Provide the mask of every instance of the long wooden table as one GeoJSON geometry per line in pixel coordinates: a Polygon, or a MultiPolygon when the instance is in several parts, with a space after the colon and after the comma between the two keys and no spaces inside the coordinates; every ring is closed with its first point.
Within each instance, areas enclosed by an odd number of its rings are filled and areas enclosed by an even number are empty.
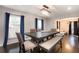
{"type": "Polygon", "coordinates": [[[52,36],[57,33],[59,32],[55,32],[50,31],[46,32],[32,32],[26,33],[24,34],[30,37],[35,40],[35,41],[39,43],[41,41],[45,38],[49,38],[47,37],[52,36]]]}
{"type": "Polygon", "coordinates": [[[57,33],[59,32],[55,32],[49,31],[47,32],[33,32],[25,33],[25,35],[31,37],[34,42],[35,40],[37,44],[37,48],[38,52],[40,52],[40,48],[39,45],[41,41],[44,41],[42,40],[51,36],[53,36],[57,33]]]}

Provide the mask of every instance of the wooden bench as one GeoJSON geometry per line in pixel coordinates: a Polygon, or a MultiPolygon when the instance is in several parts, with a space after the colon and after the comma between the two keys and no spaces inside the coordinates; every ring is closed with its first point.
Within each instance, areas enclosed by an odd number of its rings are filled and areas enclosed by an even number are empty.
{"type": "Polygon", "coordinates": [[[48,52],[52,49],[54,48],[52,47],[55,47],[57,43],[61,42],[60,45],[61,43],[61,47],[62,49],[62,37],[59,37],[57,36],[47,41],[40,44],[39,45],[44,51],[48,52]]]}
{"type": "Polygon", "coordinates": [[[58,33],[54,36],[64,37],[65,33],[58,33]]]}

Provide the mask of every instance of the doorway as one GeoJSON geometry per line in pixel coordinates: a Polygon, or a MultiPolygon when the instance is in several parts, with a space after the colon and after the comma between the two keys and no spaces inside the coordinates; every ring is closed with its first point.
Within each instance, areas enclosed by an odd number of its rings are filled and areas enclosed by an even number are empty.
{"type": "Polygon", "coordinates": [[[69,34],[72,35],[77,35],[77,21],[70,21],[69,26],[69,34]]]}

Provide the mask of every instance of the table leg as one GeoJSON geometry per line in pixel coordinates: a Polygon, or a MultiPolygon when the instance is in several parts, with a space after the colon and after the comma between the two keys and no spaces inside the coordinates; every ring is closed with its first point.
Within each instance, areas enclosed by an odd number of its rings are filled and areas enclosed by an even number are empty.
{"type": "Polygon", "coordinates": [[[62,40],[60,40],[60,45],[61,51],[62,53],[62,40]]]}

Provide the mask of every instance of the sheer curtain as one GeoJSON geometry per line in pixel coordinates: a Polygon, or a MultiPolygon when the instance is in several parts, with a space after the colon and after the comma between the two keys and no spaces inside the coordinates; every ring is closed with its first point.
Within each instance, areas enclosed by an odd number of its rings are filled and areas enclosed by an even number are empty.
{"type": "Polygon", "coordinates": [[[18,41],[16,36],[16,32],[20,32],[20,22],[21,16],[13,15],[11,13],[9,20],[9,33],[8,40],[9,38],[8,43],[8,44],[17,42],[18,41]]]}
{"type": "Polygon", "coordinates": [[[43,21],[39,20],[37,22],[38,26],[37,24],[37,29],[42,29],[42,22],[43,21]]]}

